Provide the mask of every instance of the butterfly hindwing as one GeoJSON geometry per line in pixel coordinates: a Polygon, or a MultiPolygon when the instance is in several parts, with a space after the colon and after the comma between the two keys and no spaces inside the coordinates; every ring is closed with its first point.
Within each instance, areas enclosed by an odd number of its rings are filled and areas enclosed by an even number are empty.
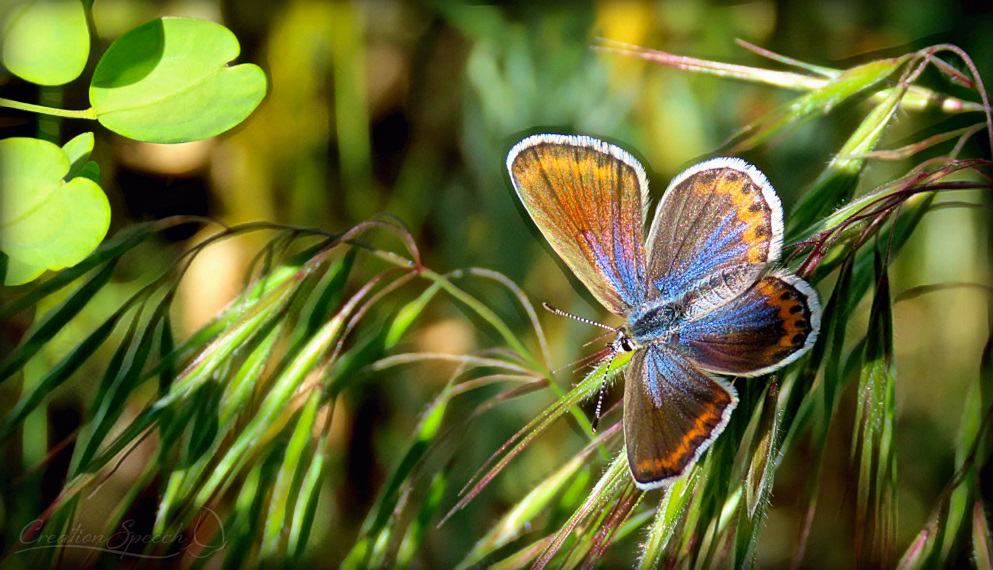
{"type": "Polygon", "coordinates": [[[625,441],[630,468],[637,485],[643,489],[660,488],[685,472],[710,445],[723,430],[737,402],[736,391],[727,381],[711,377],[702,371],[687,358],[659,343],[635,352],[625,372],[624,404],[623,408],[625,441]]]}
{"type": "Polygon", "coordinates": [[[814,344],[818,332],[821,312],[815,292],[806,282],[786,270],[780,269],[759,279],[746,290],[714,310],[698,318],[689,320],[680,327],[679,349],[705,369],[717,373],[751,376],[768,373],[797,359],[814,344]]]}
{"type": "Polygon", "coordinates": [[[588,137],[543,134],[525,138],[510,151],[507,164],[514,187],[531,217],[554,249],[589,290],[603,305],[616,314],[623,314],[629,308],[641,302],[645,294],[643,230],[644,213],[647,207],[647,181],[643,168],[632,156],[617,147],[588,137]]]}
{"type": "Polygon", "coordinates": [[[647,239],[648,277],[658,289],[663,299],[684,293],[696,282],[725,268],[742,264],[759,264],[778,261],[783,233],[782,209],[779,199],[765,177],[758,169],[738,158],[715,158],[687,169],[671,182],[659,204],[647,239]]]}

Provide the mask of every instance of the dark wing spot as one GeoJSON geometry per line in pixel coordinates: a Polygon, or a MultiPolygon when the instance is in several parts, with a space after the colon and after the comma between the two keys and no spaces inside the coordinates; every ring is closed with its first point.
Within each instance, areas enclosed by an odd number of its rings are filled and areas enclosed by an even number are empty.
{"type": "MultiPolygon", "coordinates": [[[[753,202],[749,207],[749,211],[755,213],[759,212],[762,208],[762,204],[758,202],[753,202]]],[[[747,189],[748,187],[746,184],[745,188],[747,189]]],[[[742,191],[744,192],[742,193],[748,193],[746,192],[742,191]]]]}
{"type": "Polygon", "coordinates": [[[699,174],[701,182],[709,186],[709,185],[713,184],[717,177],[717,172],[713,171],[703,171],[699,174]]]}
{"type": "MultiPolygon", "coordinates": [[[[751,193],[753,189],[752,184],[750,184],[750,179],[745,183],[741,185],[741,192],[743,195],[747,195],[751,193]]],[[[729,174],[728,178],[733,181],[737,181],[746,177],[743,174],[733,170],[733,176],[729,174]]]]}
{"type": "Polygon", "coordinates": [[[791,307],[790,307],[789,311],[791,314],[795,314],[801,312],[803,309],[803,307],[799,305],[795,305],[791,307]]]}
{"type": "Polygon", "coordinates": [[[767,229],[764,225],[762,226],[758,226],[755,228],[755,232],[754,232],[757,237],[766,237],[768,234],[768,227],[767,229]]]}
{"type": "Polygon", "coordinates": [[[807,330],[808,328],[808,324],[806,321],[802,320],[798,320],[795,324],[796,327],[801,330],[807,330]]]}
{"type": "Polygon", "coordinates": [[[793,299],[793,292],[789,290],[787,290],[782,293],[781,292],[780,298],[781,300],[786,301],[793,299]]]}
{"type": "Polygon", "coordinates": [[[795,345],[802,345],[804,342],[806,338],[806,334],[802,333],[799,333],[793,336],[792,343],[795,345]]]}

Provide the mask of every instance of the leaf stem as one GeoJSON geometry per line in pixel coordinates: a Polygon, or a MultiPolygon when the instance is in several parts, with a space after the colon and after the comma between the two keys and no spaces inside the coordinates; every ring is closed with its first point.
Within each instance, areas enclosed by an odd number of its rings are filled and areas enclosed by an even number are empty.
{"type": "Polygon", "coordinates": [[[68,118],[96,120],[97,114],[94,108],[79,111],[67,110],[37,105],[15,101],[4,98],[0,98],[0,107],[6,107],[31,112],[68,118]]]}

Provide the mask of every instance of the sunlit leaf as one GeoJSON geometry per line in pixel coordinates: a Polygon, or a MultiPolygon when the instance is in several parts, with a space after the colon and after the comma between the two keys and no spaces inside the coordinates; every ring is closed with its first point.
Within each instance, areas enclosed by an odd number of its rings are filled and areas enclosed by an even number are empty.
{"type": "MultiPolygon", "coordinates": [[[[80,175],[84,168],[88,164],[96,164],[89,160],[94,147],[95,138],[93,132],[85,132],[75,137],[63,145],[62,149],[66,154],[71,164],[69,173],[64,177],[68,180],[80,175]]],[[[100,183],[98,179],[93,182],[100,183]]]]}
{"type": "MultiPolygon", "coordinates": [[[[0,177],[0,185],[3,189],[2,206],[0,213],[0,242],[5,253],[11,258],[36,268],[57,270],[79,262],[95,249],[106,234],[110,221],[110,208],[106,196],[98,185],[88,178],[78,177],[65,182],[64,178],[70,171],[70,161],[64,150],[47,141],[27,138],[10,138],[0,141],[0,163],[3,167],[0,177]]],[[[8,273],[6,281],[7,285],[24,283],[26,275],[13,276],[8,273]]]]}
{"type": "Polygon", "coordinates": [[[117,39],[104,54],[97,65],[90,86],[90,101],[101,124],[113,131],[128,137],[146,142],[173,143],[203,139],[222,133],[244,120],[258,105],[266,93],[267,81],[262,69],[252,64],[227,65],[241,52],[237,38],[225,27],[209,21],[187,18],[160,18],[139,26],[117,39]]]}
{"type": "Polygon", "coordinates": [[[0,59],[11,72],[28,81],[42,85],[62,85],[75,79],[82,73],[89,55],[90,37],[84,5],[78,0],[33,0],[14,7],[8,14],[0,34],[0,59]]]}

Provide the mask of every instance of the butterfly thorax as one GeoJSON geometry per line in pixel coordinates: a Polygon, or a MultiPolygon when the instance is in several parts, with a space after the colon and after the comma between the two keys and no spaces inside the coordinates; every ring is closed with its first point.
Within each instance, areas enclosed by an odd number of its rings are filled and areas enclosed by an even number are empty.
{"type": "Polygon", "coordinates": [[[658,300],[646,303],[632,310],[628,316],[626,326],[622,328],[621,335],[615,343],[620,349],[630,345],[629,351],[644,345],[674,341],[678,338],[678,330],[684,316],[684,308],[682,302],[675,302],[658,300]]]}

